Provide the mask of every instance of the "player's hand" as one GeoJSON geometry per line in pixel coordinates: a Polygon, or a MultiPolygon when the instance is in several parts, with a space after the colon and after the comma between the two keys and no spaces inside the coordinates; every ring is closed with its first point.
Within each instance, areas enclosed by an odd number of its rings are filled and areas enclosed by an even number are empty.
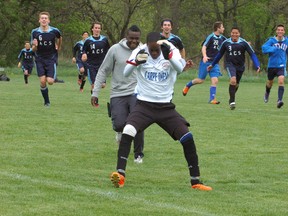
{"type": "Polygon", "coordinates": [[[143,48],[142,50],[141,50],[137,53],[135,61],[137,65],[139,65],[145,63],[146,63],[147,60],[149,55],[143,48]]]}
{"type": "Polygon", "coordinates": [[[76,63],[76,58],[74,56],[72,59],[72,63],[76,63]]]}
{"type": "Polygon", "coordinates": [[[83,53],[81,59],[84,63],[85,62],[87,61],[87,54],[85,53],[83,53]]]}
{"type": "Polygon", "coordinates": [[[210,65],[207,67],[207,71],[209,72],[213,67],[214,66],[210,65]]]}
{"type": "Polygon", "coordinates": [[[96,97],[92,96],[91,99],[91,105],[94,107],[99,107],[98,98],[99,97],[96,97]]]}
{"type": "Polygon", "coordinates": [[[38,46],[38,42],[37,39],[33,39],[32,44],[33,45],[37,47],[38,46]]]}
{"type": "Polygon", "coordinates": [[[21,66],[21,62],[18,63],[18,68],[22,67],[21,66]]]}
{"type": "Polygon", "coordinates": [[[204,57],[203,58],[203,62],[205,63],[209,61],[207,60],[211,59],[207,56],[206,56],[204,57]]]}
{"type": "Polygon", "coordinates": [[[194,66],[194,64],[192,60],[190,59],[189,58],[186,62],[186,64],[183,70],[184,71],[188,70],[189,69],[194,66]]]}
{"type": "Polygon", "coordinates": [[[260,67],[258,67],[256,71],[258,73],[262,72],[261,71],[260,67]]]}
{"type": "Polygon", "coordinates": [[[160,45],[163,56],[166,60],[168,60],[172,58],[173,52],[171,49],[171,48],[168,41],[166,40],[158,40],[157,43],[158,44],[160,45]]]}

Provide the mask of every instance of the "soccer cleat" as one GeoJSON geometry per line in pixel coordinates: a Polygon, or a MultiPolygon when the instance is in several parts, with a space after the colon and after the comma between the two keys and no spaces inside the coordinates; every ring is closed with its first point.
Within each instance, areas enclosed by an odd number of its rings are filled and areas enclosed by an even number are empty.
{"type": "Polygon", "coordinates": [[[231,102],[230,105],[230,109],[233,110],[236,108],[236,103],[235,102],[231,102]]]}
{"type": "Polygon", "coordinates": [[[284,104],[284,102],[280,100],[277,102],[277,108],[281,108],[284,104]]]}
{"type": "Polygon", "coordinates": [[[200,182],[197,184],[195,184],[191,186],[193,189],[196,189],[204,191],[211,191],[212,189],[212,187],[204,185],[204,184],[200,182]]]}
{"type": "Polygon", "coordinates": [[[138,157],[134,159],[134,162],[137,164],[139,164],[143,163],[143,157],[142,157],[139,155],[138,157]]]}
{"type": "Polygon", "coordinates": [[[125,177],[119,173],[117,172],[113,172],[110,177],[110,179],[112,183],[116,188],[123,187],[124,187],[125,179],[125,177]]]}
{"type": "Polygon", "coordinates": [[[220,101],[218,101],[215,99],[212,100],[208,102],[211,104],[220,104],[220,101]]]}
{"type": "Polygon", "coordinates": [[[267,103],[268,103],[269,98],[269,94],[267,93],[265,93],[264,96],[264,102],[267,103]]]}
{"type": "Polygon", "coordinates": [[[185,86],[183,90],[182,91],[183,96],[186,96],[187,92],[188,94],[189,88],[190,87],[185,86]]]}
{"type": "Polygon", "coordinates": [[[84,90],[83,88],[80,88],[80,89],[81,94],[84,90]]]}
{"type": "Polygon", "coordinates": [[[44,106],[45,107],[49,108],[50,107],[50,103],[45,103],[44,106]]]}

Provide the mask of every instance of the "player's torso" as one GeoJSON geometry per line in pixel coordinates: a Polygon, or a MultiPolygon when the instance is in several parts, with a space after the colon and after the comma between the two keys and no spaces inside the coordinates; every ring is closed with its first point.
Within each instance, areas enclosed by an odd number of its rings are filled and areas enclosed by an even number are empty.
{"type": "Polygon", "coordinates": [[[36,39],[37,39],[38,43],[37,52],[36,51],[37,56],[48,56],[53,55],[57,53],[56,46],[55,41],[56,43],[56,38],[58,38],[60,37],[56,35],[59,34],[56,30],[51,30],[47,32],[38,31],[34,31],[32,37],[36,39]]]}
{"type": "Polygon", "coordinates": [[[87,63],[95,65],[100,64],[101,64],[109,48],[108,44],[108,40],[104,37],[100,37],[99,39],[90,38],[85,41],[85,52],[87,55],[87,63]]]}
{"type": "Polygon", "coordinates": [[[213,34],[208,38],[208,41],[205,41],[204,44],[206,47],[206,52],[207,56],[211,59],[208,61],[213,61],[213,59],[216,55],[218,52],[221,45],[225,39],[225,37],[221,36],[223,35],[217,36],[213,34]]]}

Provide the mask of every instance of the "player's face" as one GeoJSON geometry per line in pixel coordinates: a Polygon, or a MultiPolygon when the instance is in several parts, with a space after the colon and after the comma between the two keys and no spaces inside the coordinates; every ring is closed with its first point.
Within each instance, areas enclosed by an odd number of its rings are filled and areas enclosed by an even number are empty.
{"type": "Polygon", "coordinates": [[[150,54],[153,59],[156,59],[160,56],[161,52],[160,46],[155,42],[150,42],[146,45],[148,45],[148,49],[150,54]]]}
{"type": "Polygon", "coordinates": [[[233,42],[237,42],[240,36],[240,33],[238,29],[232,29],[231,33],[231,37],[233,42]]]}
{"type": "Polygon", "coordinates": [[[25,43],[25,49],[29,50],[31,47],[30,43],[25,43]]]}
{"type": "Polygon", "coordinates": [[[93,36],[99,37],[98,36],[100,35],[101,31],[101,25],[99,24],[94,24],[93,29],[92,27],[93,36]]]}
{"type": "Polygon", "coordinates": [[[285,31],[284,27],[279,27],[281,26],[277,27],[276,31],[276,35],[279,37],[283,37],[285,35],[285,31]]]}
{"type": "Polygon", "coordinates": [[[83,32],[82,39],[84,40],[88,38],[89,36],[89,34],[85,32],[84,34],[83,32]]]}
{"type": "Polygon", "coordinates": [[[140,42],[141,33],[139,32],[128,31],[126,38],[127,40],[127,46],[132,50],[134,50],[137,46],[138,48],[138,46],[140,42]]]}
{"type": "Polygon", "coordinates": [[[40,26],[45,27],[48,25],[49,25],[50,21],[49,16],[44,14],[42,14],[39,19],[40,26]]]}
{"type": "Polygon", "coordinates": [[[223,34],[225,29],[223,25],[221,24],[220,28],[218,28],[219,33],[222,34],[223,34]]]}
{"type": "Polygon", "coordinates": [[[164,21],[162,27],[163,33],[168,34],[172,31],[172,27],[171,22],[167,21],[164,21]]]}

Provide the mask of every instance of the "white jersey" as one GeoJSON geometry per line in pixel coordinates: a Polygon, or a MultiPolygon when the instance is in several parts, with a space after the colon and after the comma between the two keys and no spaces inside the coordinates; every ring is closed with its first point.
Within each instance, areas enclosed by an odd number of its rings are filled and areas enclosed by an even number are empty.
{"type": "MultiPolygon", "coordinates": [[[[182,72],[185,65],[185,60],[181,58],[180,51],[171,44],[171,48],[173,51],[173,57],[169,60],[165,60],[161,52],[160,56],[156,59],[154,59],[149,55],[146,63],[137,66],[137,84],[135,90],[136,95],[137,93],[137,99],[144,101],[158,103],[166,103],[171,102],[174,90],[174,84],[176,80],[178,74],[182,72]]],[[[137,54],[141,49],[145,49],[146,52],[149,53],[148,48],[146,44],[145,44],[139,48],[135,49],[132,53],[128,61],[124,71],[124,75],[127,76],[130,74],[130,70],[135,69],[135,63],[133,66],[137,54]]]]}

